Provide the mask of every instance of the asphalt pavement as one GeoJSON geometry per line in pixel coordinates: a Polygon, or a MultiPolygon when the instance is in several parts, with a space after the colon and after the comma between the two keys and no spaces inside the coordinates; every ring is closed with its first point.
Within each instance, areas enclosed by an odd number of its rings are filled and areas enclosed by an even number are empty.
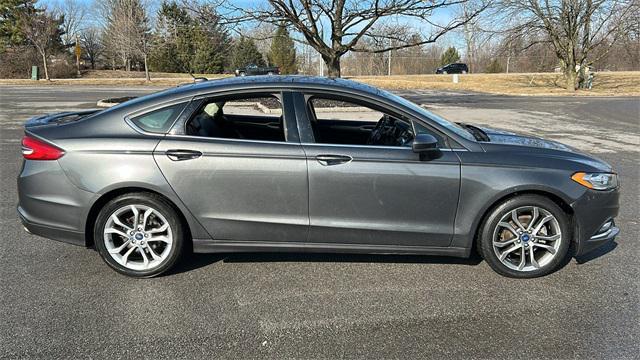
{"type": "Polygon", "coordinates": [[[516,280],[497,276],[484,261],[422,256],[399,256],[275,254],[196,255],[172,273],[155,279],[137,280],[119,275],[106,266],[95,251],[26,234],[16,216],[16,178],[21,166],[20,143],[23,122],[30,116],[50,112],[94,107],[99,98],[145,94],[157,88],[51,87],[0,87],[0,350],[0,358],[435,358],[597,358],[630,359],[640,355],[639,217],[640,213],[640,98],[562,97],[517,97],[426,91],[407,91],[400,94],[456,120],[549,136],[593,153],[616,166],[622,182],[621,212],[617,220],[622,232],[616,243],[568,265],[559,271],[540,279],[516,280]]]}

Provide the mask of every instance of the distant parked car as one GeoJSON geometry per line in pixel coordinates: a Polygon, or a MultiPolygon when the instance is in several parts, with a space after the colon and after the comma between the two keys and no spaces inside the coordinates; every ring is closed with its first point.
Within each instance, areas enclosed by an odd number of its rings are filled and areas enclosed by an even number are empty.
{"type": "Polygon", "coordinates": [[[461,63],[454,63],[452,64],[448,64],[444,66],[439,68],[436,70],[436,74],[465,74],[469,72],[467,64],[461,63]]]}
{"type": "Polygon", "coordinates": [[[278,67],[260,67],[254,64],[250,64],[243,68],[235,69],[235,75],[238,76],[261,75],[278,75],[280,71],[278,67]]]}

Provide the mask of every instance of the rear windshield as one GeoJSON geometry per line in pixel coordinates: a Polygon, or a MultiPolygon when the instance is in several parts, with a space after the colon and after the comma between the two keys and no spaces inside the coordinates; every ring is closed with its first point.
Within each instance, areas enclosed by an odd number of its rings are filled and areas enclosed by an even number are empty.
{"type": "Polygon", "coordinates": [[[146,113],[131,119],[134,124],[144,131],[154,133],[166,133],[184,108],[187,102],[172,105],[146,113]]]}

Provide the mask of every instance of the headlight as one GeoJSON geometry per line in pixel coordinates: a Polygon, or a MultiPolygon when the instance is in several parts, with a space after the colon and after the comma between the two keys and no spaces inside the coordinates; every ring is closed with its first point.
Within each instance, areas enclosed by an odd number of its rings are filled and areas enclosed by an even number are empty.
{"type": "Polygon", "coordinates": [[[578,183],[590,189],[597,190],[608,190],[616,188],[618,185],[618,179],[617,174],[613,173],[594,173],[576,172],[571,178],[578,183]]]}

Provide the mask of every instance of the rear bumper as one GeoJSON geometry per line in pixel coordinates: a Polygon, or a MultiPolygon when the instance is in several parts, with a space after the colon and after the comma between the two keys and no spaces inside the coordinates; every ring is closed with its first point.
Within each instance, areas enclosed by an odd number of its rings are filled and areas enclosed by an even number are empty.
{"type": "Polygon", "coordinates": [[[85,245],[84,231],[85,227],[85,220],[93,198],[95,194],[80,189],[70,182],[57,161],[32,161],[28,160],[23,163],[23,168],[17,180],[18,198],[19,202],[17,210],[20,218],[26,229],[33,234],[78,245],[85,245]]]}
{"type": "Polygon", "coordinates": [[[589,190],[579,199],[571,205],[574,211],[576,224],[575,231],[575,256],[580,256],[588,253],[604,245],[613,241],[620,232],[619,228],[615,224],[614,220],[619,211],[619,189],[609,191],[597,191],[589,190]],[[604,225],[610,223],[610,227],[604,225]]]}
{"type": "Polygon", "coordinates": [[[18,206],[17,211],[25,230],[31,234],[55,240],[80,246],[85,246],[85,237],[83,232],[72,231],[72,230],[58,228],[36,223],[29,221],[24,213],[23,209],[18,206]]]}

